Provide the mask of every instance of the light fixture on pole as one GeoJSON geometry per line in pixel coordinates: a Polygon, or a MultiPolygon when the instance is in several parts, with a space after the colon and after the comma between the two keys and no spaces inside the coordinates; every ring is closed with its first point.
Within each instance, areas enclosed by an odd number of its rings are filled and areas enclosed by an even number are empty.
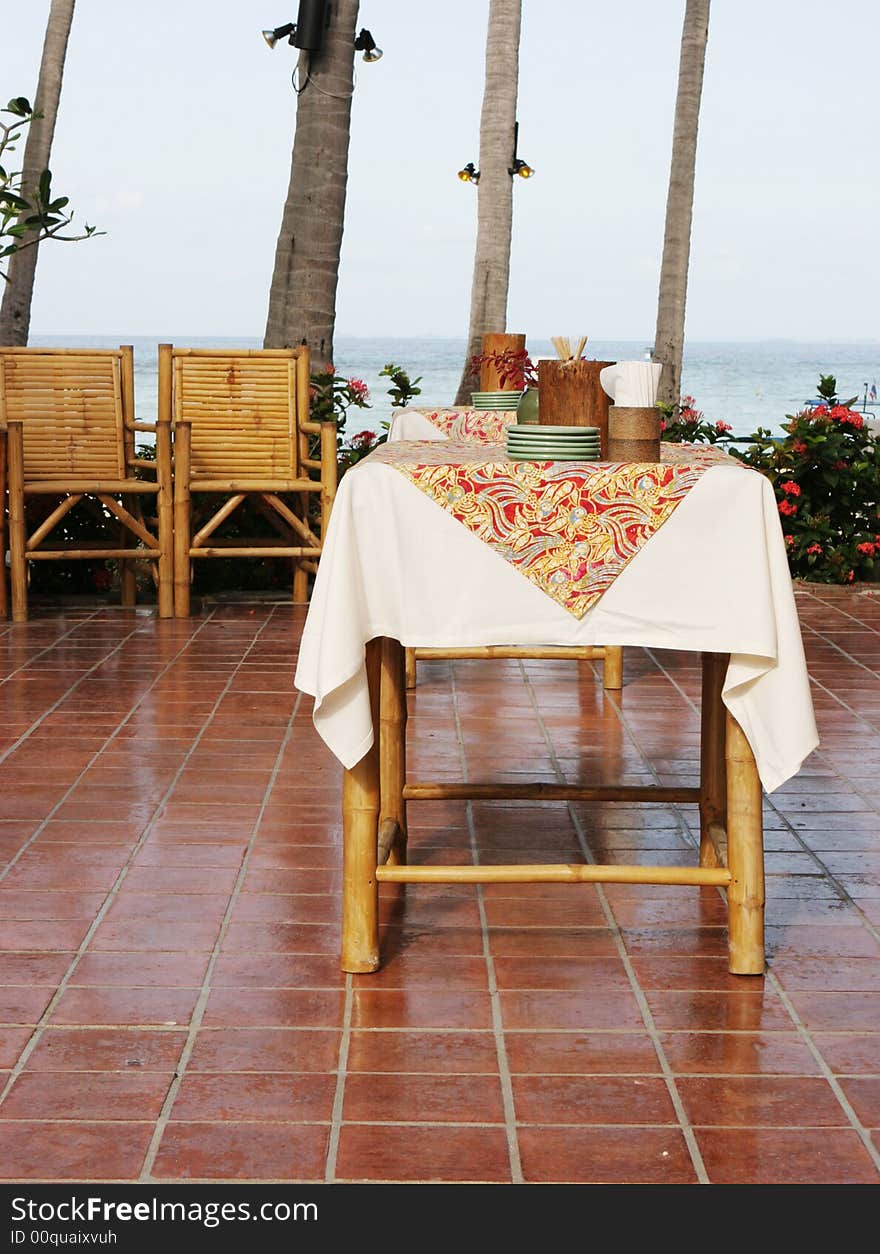
{"type": "Polygon", "coordinates": [[[464,182],[470,182],[476,185],[479,183],[480,173],[475,167],[473,162],[469,162],[468,164],[458,171],[458,178],[464,182]]]}
{"type": "Polygon", "coordinates": [[[517,156],[518,136],[518,121],[515,122],[514,141],[514,147],[512,165],[507,172],[512,176],[518,176],[524,178],[529,178],[533,176],[535,172],[533,168],[517,156]]]}
{"type": "Polygon", "coordinates": [[[374,63],[381,59],[383,55],[382,49],[378,48],[369,30],[362,28],[358,34],[354,44],[354,50],[363,52],[363,60],[368,63],[374,63]]]}
{"type": "Polygon", "coordinates": [[[327,0],[300,0],[296,23],[287,23],[275,29],[262,31],[262,36],[272,50],[280,40],[288,37],[289,44],[313,53],[323,48],[324,33],[328,23],[327,0]]]}

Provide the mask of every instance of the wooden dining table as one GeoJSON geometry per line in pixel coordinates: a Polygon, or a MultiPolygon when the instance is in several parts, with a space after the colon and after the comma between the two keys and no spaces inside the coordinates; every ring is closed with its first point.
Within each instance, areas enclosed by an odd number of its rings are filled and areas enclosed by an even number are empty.
{"type": "Polygon", "coordinates": [[[397,441],[363,459],[341,482],[301,642],[295,685],[314,698],[313,725],[344,767],[341,965],[345,971],[368,972],[379,968],[378,887],[381,883],[615,882],[717,886],[728,896],[729,971],[747,976],[765,970],[762,791],[772,792],[793,775],[818,742],[798,620],[774,494],[766,478],[705,447],[665,446],[659,465],[513,463],[500,445],[468,446],[460,441],[397,441]],[[516,645],[567,646],[613,640],[625,646],[692,651],[702,656],[700,785],[502,783],[494,780],[412,780],[406,772],[406,705],[403,647],[470,647],[501,641],[516,645]],[[689,867],[559,864],[437,866],[413,862],[407,848],[407,804],[435,800],[699,804],[700,854],[689,867]]]}

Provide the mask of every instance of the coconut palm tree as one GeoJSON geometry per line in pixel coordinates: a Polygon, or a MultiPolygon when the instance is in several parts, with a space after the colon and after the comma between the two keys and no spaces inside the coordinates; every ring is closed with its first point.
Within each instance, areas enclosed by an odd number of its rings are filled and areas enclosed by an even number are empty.
{"type": "Polygon", "coordinates": [[[479,374],[473,370],[472,358],[480,353],[483,334],[506,331],[513,206],[513,181],[509,171],[514,151],[522,0],[490,0],[485,63],[485,80],[480,129],[477,237],[472,285],[467,352],[455,404],[469,404],[471,392],[479,388],[479,374]]]}
{"type": "Polygon", "coordinates": [[[355,34],[360,0],[336,0],[328,6],[329,16],[321,51],[300,54],[297,112],[289,186],[277,242],[264,343],[267,348],[290,347],[306,342],[316,365],[332,362],[338,274],[346,198],[355,34]]]}
{"type": "Polygon", "coordinates": [[[663,365],[658,397],[662,402],[677,405],[680,397],[685,315],[699,115],[708,32],[710,0],[687,0],[683,24],[671,164],[653,360],[663,365]]]}
{"type": "MultiPolygon", "coordinates": [[[[76,0],[51,0],[34,105],[35,113],[43,115],[31,121],[25,146],[20,185],[25,198],[38,185],[41,175],[49,166],[53,138],[57,116],[68,40],[76,0]]],[[[10,258],[7,282],[4,286],[0,317],[0,345],[25,346],[28,340],[34,280],[39,246],[35,244],[16,253],[10,258]]]]}

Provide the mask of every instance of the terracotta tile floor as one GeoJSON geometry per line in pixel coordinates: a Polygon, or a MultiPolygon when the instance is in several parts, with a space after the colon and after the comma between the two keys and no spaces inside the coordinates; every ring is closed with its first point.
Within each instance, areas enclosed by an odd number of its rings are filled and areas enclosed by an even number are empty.
{"type": "MultiPolygon", "coordinates": [[[[338,970],[341,769],[312,731],[310,702],[292,689],[302,607],[227,605],[187,622],[158,622],[150,611],[98,610],[36,615],[28,625],[0,628],[0,1071],[0,1177],[15,1180],[267,1181],[880,1182],[880,598],[851,591],[802,589],[799,599],[823,745],[796,779],[766,802],[769,970],[764,980],[728,975],[724,903],[715,889],[629,886],[429,886],[382,892],[384,969],[373,977],[344,978],[338,970]]],[[[411,766],[421,777],[471,775],[595,781],[697,782],[699,669],[695,657],[629,650],[622,701],[606,698],[593,667],[562,662],[422,664],[410,726],[411,766]]],[[[595,859],[671,863],[695,857],[696,817],[693,807],[425,803],[411,808],[413,859],[506,861],[595,859]]]]}

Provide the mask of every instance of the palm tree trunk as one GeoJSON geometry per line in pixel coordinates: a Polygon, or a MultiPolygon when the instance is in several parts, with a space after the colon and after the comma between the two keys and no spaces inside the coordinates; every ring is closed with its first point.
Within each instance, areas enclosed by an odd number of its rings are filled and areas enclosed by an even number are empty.
{"type": "Polygon", "coordinates": [[[277,244],[264,343],[268,349],[308,344],[317,366],[332,362],[338,274],[345,211],[355,37],[359,0],[331,0],[323,48],[318,52],[300,56],[298,105],[289,186],[277,244]]]}
{"type": "Polygon", "coordinates": [[[483,334],[506,331],[513,207],[513,181],[509,171],[513,159],[516,116],[521,18],[521,0],[490,0],[485,65],[485,81],[480,129],[477,238],[472,286],[468,343],[463,372],[455,400],[455,405],[470,404],[470,394],[479,387],[479,372],[473,370],[471,359],[480,353],[483,334]]]}
{"type": "MultiPolygon", "coordinates": [[[[69,34],[76,0],[51,0],[34,105],[35,111],[43,115],[30,123],[25,146],[21,180],[23,196],[35,188],[43,171],[49,167],[52,143],[56,122],[69,34]]],[[[28,340],[33,290],[39,245],[34,245],[12,255],[9,260],[8,277],[0,307],[0,344],[11,346],[25,346],[28,340]]]]}
{"type": "Polygon", "coordinates": [[[653,360],[663,366],[657,399],[676,406],[680,399],[686,301],[699,115],[708,32],[710,0],[687,0],[683,25],[671,164],[653,360]]]}

